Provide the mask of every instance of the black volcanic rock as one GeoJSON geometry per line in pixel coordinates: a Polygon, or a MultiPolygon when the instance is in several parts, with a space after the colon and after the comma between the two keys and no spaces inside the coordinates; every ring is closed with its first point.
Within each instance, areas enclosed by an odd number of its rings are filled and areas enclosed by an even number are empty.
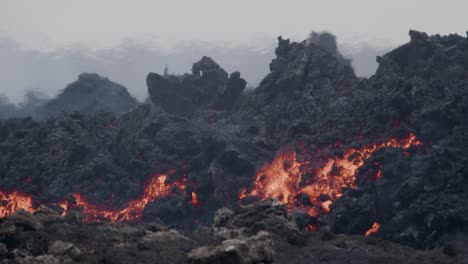
{"type": "Polygon", "coordinates": [[[326,43],[320,40],[322,35],[317,33],[309,40],[298,43],[278,38],[278,47],[276,51],[277,58],[272,61],[270,65],[271,73],[263,79],[260,85],[253,93],[246,104],[242,106],[237,115],[244,129],[248,132],[254,125],[257,137],[263,137],[269,140],[279,143],[278,147],[290,142],[294,138],[309,134],[319,129],[323,119],[330,113],[326,109],[336,102],[331,98],[345,96],[354,87],[357,79],[349,61],[345,59],[334,46],[335,37],[328,37],[326,43]],[[248,120],[246,123],[241,120],[248,120]]]}
{"type": "Polygon", "coordinates": [[[246,86],[247,82],[241,78],[239,72],[233,72],[229,77],[226,84],[222,90],[218,91],[217,95],[213,104],[213,108],[221,110],[226,109],[232,109],[237,100],[246,86]]]}
{"type": "MultiPolygon", "coordinates": [[[[247,234],[254,235],[260,231],[266,231],[285,240],[293,245],[303,245],[304,243],[303,238],[294,220],[288,216],[286,208],[283,206],[278,204],[277,200],[270,199],[250,205],[242,206],[238,208],[226,219],[214,223],[219,227],[225,227],[231,229],[238,229],[243,228],[247,234]]],[[[219,219],[222,214],[226,212],[226,209],[220,209],[215,216],[219,219]]]]}
{"type": "MultiPolygon", "coordinates": [[[[33,214],[20,211],[8,218],[0,219],[0,263],[87,263],[92,264],[105,263],[126,264],[137,263],[148,264],[157,262],[170,264],[189,263],[286,263],[297,264],[322,263],[326,259],[327,263],[335,264],[380,263],[384,264],[407,263],[419,264],[436,262],[442,264],[464,263],[468,254],[466,245],[460,242],[448,244],[440,249],[429,251],[420,251],[376,238],[364,238],[356,236],[336,235],[331,234],[325,240],[322,234],[304,233],[304,244],[300,246],[288,244],[282,236],[276,236],[264,231],[249,236],[242,228],[234,228],[202,226],[192,232],[180,232],[167,226],[153,224],[149,225],[136,224],[132,225],[123,224],[113,225],[106,223],[87,223],[80,221],[70,221],[70,216],[63,217],[45,207],[33,214]]],[[[277,216],[278,208],[269,208],[261,204],[262,212],[271,211],[262,220],[273,225],[284,216],[283,211],[277,216]]],[[[257,215],[244,215],[246,222],[257,215]]]]}
{"type": "MultiPolygon", "coordinates": [[[[71,194],[73,189],[80,190],[83,182],[92,181],[98,184],[87,185],[92,188],[99,188],[100,179],[107,180],[116,176],[124,180],[118,166],[112,166],[113,162],[108,148],[113,130],[112,126],[115,122],[116,117],[110,113],[103,113],[92,116],[87,116],[75,113],[76,114],[63,114],[56,118],[43,123],[36,122],[31,119],[10,119],[4,123],[4,139],[0,144],[0,164],[3,164],[0,174],[2,181],[2,189],[21,188],[27,192],[41,189],[44,196],[51,198],[71,194]]],[[[107,194],[112,191],[108,190],[107,194]]]]}
{"type": "MultiPolygon", "coordinates": [[[[443,36],[429,36],[425,33],[410,31],[411,41],[380,58],[377,73],[369,79],[356,78],[350,63],[337,51],[335,38],[328,33],[312,34],[309,40],[298,43],[279,38],[275,57],[270,66],[271,72],[252,93],[242,94],[246,82],[236,72],[230,75],[208,57],[194,64],[192,73],[180,76],[148,74],[147,81],[151,102],[137,107],[118,117],[108,113],[85,115],[78,113],[63,114],[44,123],[38,123],[30,119],[13,119],[0,124],[0,186],[41,195],[41,201],[59,199],[78,191],[84,193],[93,202],[106,201],[110,196],[117,205],[140,196],[145,180],[152,175],[169,172],[167,177],[173,181],[183,176],[187,177],[187,189],[147,205],[142,218],[148,222],[159,220],[178,227],[192,228],[198,223],[210,223],[217,208],[227,207],[247,217],[236,217],[228,224],[236,228],[252,228],[279,224],[267,212],[283,214],[285,210],[237,208],[239,190],[250,185],[257,169],[272,160],[278,150],[299,146],[309,154],[329,145],[327,153],[317,159],[342,155],[345,150],[414,133],[425,145],[405,151],[393,148],[381,149],[366,161],[357,174],[357,189],[347,189],[341,198],[334,202],[328,215],[316,220],[323,227],[337,233],[363,234],[376,221],[382,226],[375,236],[422,248],[442,246],[445,242],[468,235],[468,161],[466,155],[468,151],[468,70],[468,40],[457,35],[443,36]],[[366,176],[376,163],[381,164],[383,178],[369,182],[366,176]],[[187,198],[191,191],[197,191],[201,207],[192,207],[187,198]]],[[[86,76],[74,84],[105,82],[95,76],[89,80],[86,76]]],[[[291,229],[278,228],[286,238],[291,229]]],[[[347,243],[336,241],[340,248],[345,248],[347,243]]]]}
{"type": "Polygon", "coordinates": [[[61,113],[77,111],[83,113],[112,112],[119,115],[124,113],[135,107],[139,103],[128,92],[124,86],[113,82],[108,79],[93,73],[84,73],[78,76],[78,80],[70,84],[55,98],[46,103],[40,110],[43,117],[56,116],[61,113]]]}
{"type": "Polygon", "coordinates": [[[240,73],[236,72],[231,74],[228,79],[228,73],[209,57],[203,57],[201,60],[193,64],[192,70],[192,74],[186,74],[182,76],[162,76],[156,73],[150,73],[147,77],[147,82],[150,98],[153,103],[167,112],[187,117],[192,117],[197,110],[201,108],[215,108],[219,110],[230,110],[246,85],[246,81],[240,77],[240,73]]]}

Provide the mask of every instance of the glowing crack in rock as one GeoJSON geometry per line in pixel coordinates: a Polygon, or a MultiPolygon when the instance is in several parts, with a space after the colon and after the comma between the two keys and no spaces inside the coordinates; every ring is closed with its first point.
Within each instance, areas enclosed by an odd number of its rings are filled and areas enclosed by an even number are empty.
{"type": "Polygon", "coordinates": [[[186,177],[172,183],[166,183],[167,175],[163,174],[163,175],[154,176],[150,178],[140,198],[133,200],[127,202],[125,207],[118,209],[109,209],[104,207],[104,206],[93,204],[87,201],[85,197],[79,193],[75,193],[74,196],[76,203],[75,207],[81,208],[81,209],[86,221],[105,220],[111,222],[137,221],[141,220],[145,208],[148,203],[151,203],[161,198],[168,196],[175,185],[180,191],[185,191],[186,187],[186,177]]]}
{"type": "Polygon", "coordinates": [[[367,237],[372,236],[370,235],[376,234],[379,230],[380,228],[380,224],[376,222],[374,222],[372,227],[368,230],[365,232],[364,236],[367,237]]]}
{"type": "Polygon", "coordinates": [[[191,192],[191,197],[190,204],[191,204],[193,208],[197,208],[201,207],[201,205],[198,199],[198,196],[196,192],[191,192]]]}

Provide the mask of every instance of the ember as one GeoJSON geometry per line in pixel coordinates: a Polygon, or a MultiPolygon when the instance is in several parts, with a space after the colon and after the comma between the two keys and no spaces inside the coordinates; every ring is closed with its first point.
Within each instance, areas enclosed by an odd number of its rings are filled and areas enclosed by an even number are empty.
{"type": "MultiPolygon", "coordinates": [[[[357,188],[355,181],[357,173],[360,167],[364,165],[365,161],[371,157],[376,150],[383,148],[397,148],[408,149],[414,146],[418,146],[422,144],[412,133],[407,138],[401,139],[393,138],[385,142],[366,145],[358,149],[350,149],[344,152],[341,157],[318,158],[311,155],[305,159],[299,160],[295,151],[287,151],[279,153],[271,163],[266,163],[257,173],[252,187],[248,190],[242,190],[239,195],[240,200],[246,197],[257,197],[262,199],[271,198],[276,198],[282,204],[286,204],[290,210],[300,208],[306,208],[310,216],[317,217],[322,213],[329,213],[331,203],[342,196],[344,187],[357,188]],[[298,196],[304,197],[305,194],[309,201],[304,202],[303,199],[298,203],[298,196]],[[306,177],[312,175],[314,177],[306,177]]],[[[380,164],[377,165],[378,170],[375,179],[382,177],[380,164]]]]}
{"type": "Polygon", "coordinates": [[[307,224],[307,228],[309,231],[316,232],[318,230],[318,226],[317,225],[309,224],[308,226],[307,224]]]}
{"type": "Polygon", "coordinates": [[[368,237],[378,232],[380,228],[380,224],[376,222],[374,222],[373,226],[368,230],[365,232],[364,236],[367,237],[368,237]]]}
{"type": "Polygon", "coordinates": [[[201,206],[201,205],[198,200],[198,196],[196,192],[192,192],[191,194],[191,198],[190,205],[191,203],[192,207],[197,208],[201,206]]]}

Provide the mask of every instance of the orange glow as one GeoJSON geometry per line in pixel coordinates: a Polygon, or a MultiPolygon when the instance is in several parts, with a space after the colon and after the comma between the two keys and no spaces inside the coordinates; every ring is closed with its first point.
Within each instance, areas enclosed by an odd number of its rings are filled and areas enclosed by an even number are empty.
{"type": "Polygon", "coordinates": [[[62,211],[62,216],[65,216],[68,212],[69,208],[69,204],[68,201],[64,200],[54,204],[56,206],[60,206],[58,207],[62,208],[63,212],[62,211]]]}
{"type": "Polygon", "coordinates": [[[172,183],[166,183],[167,175],[153,176],[148,182],[148,185],[144,188],[144,192],[139,199],[132,200],[128,202],[126,207],[119,209],[109,209],[102,206],[96,205],[88,202],[84,196],[78,193],[73,194],[76,201],[76,206],[81,208],[81,209],[86,221],[106,220],[113,223],[118,222],[141,220],[145,208],[147,204],[169,195],[173,187],[177,186],[181,191],[185,191],[186,185],[186,178],[172,183]]]}
{"type": "Polygon", "coordinates": [[[0,217],[4,217],[8,215],[12,214],[16,211],[22,209],[32,213],[34,212],[32,197],[30,195],[22,193],[23,192],[14,191],[12,192],[0,192],[0,217]]]}
{"type": "Polygon", "coordinates": [[[330,206],[332,203],[332,201],[328,200],[326,201],[321,203],[323,211],[326,213],[328,213],[330,210],[330,206]]]}
{"type": "Polygon", "coordinates": [[[318,226],[312,224],[308,224],[310,225],[307,225],[307,229],[310,231],[315,232],[318,230],[318,226]]]}
{"type": "MultiPolygon", "coordinates": [[[[152,176],[145,186],[142,194],[138,199],[132,200],[126,203],[125,207],[118,209],[111,209],[106,206],[93,204],[88,201],[85,196],[79,193],[74,193],[75,203],[70,202],[66,200],[48,204],[60,207],[63,211],[62,216],[65,216],[70,210],[80,209],[85,221],[94,221],[103,220],[111,222],[137,221],[141,221],[144,210],[147,204],[155,201],[161,198],[166,197],[172,193],[175,187],[182,192],[186,192],[186,177],[170,183],[167,182],[167,174],[152,176]]],[[[0,217],[4,217],[13,213],[18,210],[22,209],[27,211],[33,213],[35,210],[31,196],[17,191],[11,192],[0,192],[0,217]]],[[[200,206],[196,192],[191,192],[190,203],[195,207],[200,206]]]]}
{"type": "Polygon", "coordinates": [[[192,207],[197,208],[201,206],[201,205],[198,200],[198,196],[197,193],[193,192],[191,194],[191,198],[190,205],[191,203],[192,207]]]}
{"type": "Polygon", "coordinates": [[[254,186],[249,192],[245,191],[243,195],[248,196],[258,196],[264,198],[277,198],[280,203],[283,204],[292,203],[294,198],[298,193],[301,177],[300,164],[296,159],[296,152],[287,152],[278,154],[270,164],[265,164],[257,173],[255,179],[254,186]]]}
{"type": "Polygon", "coordinates": [[[371,235],[375,234],[379,231],[380,227],[380,224],[376,222],[374,222],[373,226],[368,230],[366,231],[364,235],[365,237],[369,237],[371,235]]]}
{"type": "MultiPolygon", "coordinates": [[[[375,163],[375,165],[376,165],[378,169],[376,174],[374,178],[377,179],[379,179],[383,178],[382,171],[382,165],[379,163],[375,163]]],[[[409,157],[405,154],[404,154],[406,158],[407,157],[409,157]]],[[[405,153],[407,152],[403,152],[405,153]]]]}
{"type": "MultiPolygon", "coordinates": [[[[326,157],[324,158],[319,156],[323,150],[318,150],[315,155],[309,154],[304,158],[298,159],[296,152],[291,150],[278,153],[274,160],[270,163],[266,163],[257,173],[253,184],[250,189],[242,190],[239,194],[239,199],[250,197],[257,197],[261,199],[272,198],[277,198],[280,204],[286,204],[290,210],[298,208],[302,208],[306,207],[309,215],[313,217],[319,217],[321,209],[326,213],[330,211],[330,206],[334,201],[342,196],[344,187],[356,188],[356,176],[358,171],[371,156],[378,150],[382,148],[401,148],[406,150],[412,147],[422,145],[422,142],[417,139],[415,135],[411,134],[406,138],[402,139],[393,138],[387,141],[380,143],[374,143],[360,147],[359,149],[350,149],[344,152],[342,156],[326,157]],[[297,200],[299,195],[308,197],[308,203],[300,202],[299,206],[297,200]],[[323,203],[321,197],[327,197],[323,203]]],[[[379,164],[377,174],[374,178],[379,179],[382,175],[379,164]]]]}

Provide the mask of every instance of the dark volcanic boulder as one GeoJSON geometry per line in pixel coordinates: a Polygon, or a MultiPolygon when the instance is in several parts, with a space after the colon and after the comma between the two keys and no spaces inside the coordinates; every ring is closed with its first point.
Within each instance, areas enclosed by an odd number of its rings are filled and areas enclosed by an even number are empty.
{"type": "Polygon", "coordinates": [[[275,254],[274,243],[270,236],[267,232],[259,232],[257,235],[249,237],[231,239],[225,240],[219,245],[196,248],[189,253],[186,263],[191,264],[205,264],[209,263],[218,264],[230,263],[237,264],[264,263],[264,264],[275,263],[275,254]]]}
{"type": "Polygon", "coordinates": [[[234,105],[236,103],[237,99],[245,88],[247,83],[244,79],[241,78],[239,72],[233,72],[229,77],[225,86],[218,92],[213,104],[214,108],[220,110],[227,109],[231,109],[234,105]]]}
{"type": "MultiPolygon", "coordinates": [[[[321,128],[322,121],[329,113],[328,109],[334,102],[334,98],[345,96],[353,89],[357,80],[349,60],[345,59],[336,48],[335,37],[328,33],[317,33],[312,35],[309,40],[298,43],[279,37],[276,52],[276,57],[270,64],[271,73],[263,79],[260,85],[240,110],[237,117],[240,121],[248,135],[260,136],[276,142],[281,146],[302,135],[309,135],[321,128]]],[[[348,100],[344,98],[340,100],[348,100]]]]}
{"type": "Polygon", "coordinates": [[[78,78],[78,80],[68,85],[56,98],[49,101],[41,108],[39,108],[40,114],[44,117],[55,116],[61,113],[77,111],[83,113],[112,112],[118,114],[122,114],[133,108],[138,104],[137,100],[132,97],[124,86],[113,82],[108,79],[93,73],[83,73],[78,78]]]}
{"type": "Polygon", "coordinates": [[[272,234],[287,240],[290,244],[297,245],[301,245],[304,243],[303,238],[294,220],[288,216],[286,208],[283,206],[278,204],[277,200],[271,199],[245,206],[242,206],[236,209],[231,213],[226,208],[218,210],[215,216],[215,225],[219,227],[225,227],[229,229],[245,229],[248,235],[254,235],[260,231],[267,231],[272,234]]]}
{"type": "Polygon", "coordinates": [[[231,109],[242,91],[246,85],[246,81],[241,78],[238,72],[232,73],[228,79],[228,73],[209,57],[203,57],[200,61],[193,64],[192,70],[192,74],[186,74],[182,76],[162,76],[156,73],[150,73],[147,77],[147,82],[150,98],[153,103],[167,112],[187,117],[192,117],[196,110],[202,107],[223,110],[231,109]]]}

